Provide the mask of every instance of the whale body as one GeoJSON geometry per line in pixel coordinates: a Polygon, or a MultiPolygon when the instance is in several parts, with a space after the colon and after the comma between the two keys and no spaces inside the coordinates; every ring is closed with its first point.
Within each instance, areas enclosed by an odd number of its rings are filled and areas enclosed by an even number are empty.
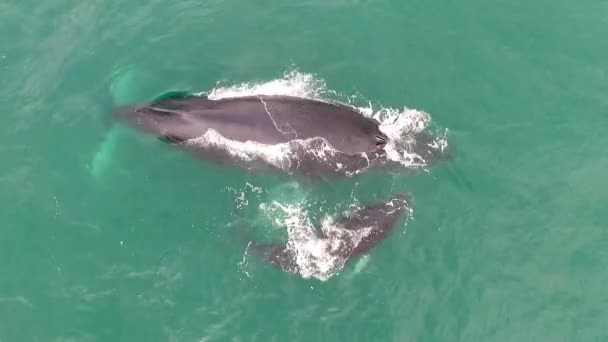
{"type": "Polygon", "coordinates": [[[381,131],[379,122],[363,115],[353,107],[347,105],[291,96],[266,95],[213,99],[203,96],[180,93],[172,93],[156,100],[117,108],[114,112],[116,117],[137,129],[187,150],[203,158],[237,165],[247,169],[270,169],[313,176],[334,175],[344,175],[351,176],[372,167],[389,164],[384,148],[389,137],[381,131]]]}

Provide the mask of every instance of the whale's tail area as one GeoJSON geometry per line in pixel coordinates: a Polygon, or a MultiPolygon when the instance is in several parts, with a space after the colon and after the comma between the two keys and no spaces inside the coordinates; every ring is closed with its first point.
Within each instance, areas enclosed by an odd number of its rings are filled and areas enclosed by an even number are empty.
{"type": "MultiPolygon", "coordinates": [[[[92,158],[88,166],[89,174],[97,181],[101,181],[112,165],[118,146],[121,137],[126,130],[118,124],[112,123],[111,127],[104,136],[92,158]]],[[[136,86],[142,82],[138,82],[142,74],[141,70],[134,68],[117,71],[110,85],[109,90],[112,100],[112,106],[121,106],[133,102],[137,100],[140,87],[136,86]]]]}
{"type": "Polygon", "coordinates": [[[118,143],[121,127],[116,125],[114,125],[104,137],[93,156],[88,168],[91,175],[98,181],[102,178],[112,163],[114,154],[118,143]]]}

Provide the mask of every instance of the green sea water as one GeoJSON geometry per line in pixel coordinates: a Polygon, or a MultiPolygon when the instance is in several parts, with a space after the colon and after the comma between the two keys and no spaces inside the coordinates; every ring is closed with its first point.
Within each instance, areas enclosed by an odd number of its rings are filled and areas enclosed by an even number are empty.
{"type": "Polygon", "coordinates": [[[0,5],[0,341],[608,341],[608,180],[608,134],[608,1],[570,1],[364,1],[360,0],[252,1],[4,1],[0,5]],[[294,75],[307,79],[288,89],[321,88],[343,99],[353,96],[376,107],[424,111],[438,127],[445,129],[454,158],[410,175],[381,172],[322,184],[302,183],[272,175],[250,173],[200,160],[136,133],[114,130],[107,116],[113,105],[152,98],[170,90],[206,91],[223,87],[253,87],[293,80],[294,75]],[[293,203],[304,199],[318,204],[311,211],[346,207],[354,198],[364,201],[383,199],[397,191],[412,194],[414,215],[373,251],[326,280],[289,275],[251,258],[230,225],[243,216],[255,223],[256,236],[284,236],[260,213],[260,205],[275,200],[293,203]]]}

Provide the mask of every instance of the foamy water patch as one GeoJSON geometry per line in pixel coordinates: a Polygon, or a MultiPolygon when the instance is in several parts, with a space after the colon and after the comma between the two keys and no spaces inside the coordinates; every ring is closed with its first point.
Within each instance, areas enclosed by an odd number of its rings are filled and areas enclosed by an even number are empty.
{"type": "Polygon", "coordinates": [[[290,149],[287,143],[272,145],[263,144],[252,141],[243,142],[227,139],[213,129],[208,129],[205,134],[199,137],[187,140],[184,144],[224,151],[232,156],[246,163],[252,163],[256,161],[263,161],[284,170],[288,170],[290,163],[290,149]]]}
{"type": "Polygon", "coordinates": [[[248,141],[242,142],[229,139],[223,136],[213,129],[208,129],[202,136],[187,140],[183,143],[185,147],[192,146],[210,151],[222,152],[231,156],[243,167],[249,169],[264,168],[277,169],[287,173],[292,173],[296,171],[302,162],[313,162],[318,165],[325,165],[327,169],[332,169],[335,171],[341,171],[343,165],[334,158],[339,152],[334,149],[323,139],[297,139],[284,143],[272,145],[264,144],[253,141],[248,141]]]}
{"type": "MultiPolygon", "coordinates": [[[[284,245],[291,262],[280,265],[283,270],[300,276],[306,279],[314,278],[323,282],[341,273],[358,245],[367,237],[380,227],[374,226],[345,226],[351,221],[342,219],[348,217],[350,212],[359,212],[362,204],[351,196],[350,200],[339,205],[345,210],[333,209],[325,212],[322,204],[308,196],[308,192],[295,182],[289,182],[269,189],[259,187],[248,183],[242,190],[230,189],[234,194],[239,205],[250,206],[249,197],[254,197],[261,201],[256,207],[257,212],[247,225],[248,229],[258,230],[257,234],[250,235],[250,241],[244,249],[242,257],[237,266],[241,273],[250,278],[254,277],[250,267],[250,259],[260,256],[253,252],[254,248],[251,241],[284,245]]],[[[361,272],[369,260],[369,256],[364,255],[355,263],[354,274],[361,272]]],[[[411,218],[413,211],[408,207],[406,216],[411,218]]],[[[390,209],[383,214],[393,214],[390,209]]],[[[397,204],[389,201],[389,205],[395,206],[397,204]]]]}
{"type": "Polygon", "coordinates": [[[318,229],[311,223],[311,215],[304,206],[293,203],[281,203],[273,200],[267,207],[272,211],[282,211],[281,215],[274,215],[276,225],[286,227],[288,235],[286,247],[294,253],[298,274],[305,279],[315,278],[324,282],[339,272],[344,266],[350,254],[365,236],[369,235],[374,227],[365,227],[355,230],[346,229],[332,216],[324,216],[318,229]]]}
{"type": "Polygon", "coordinates": [[[431,130],[433,123],[430,114],[421,110],[405,107],[401,110],[393,108],[383,107],[376,109],[371,104],[361,107],[356,107],[363,115],[376,120],[380,123],[379,128],[388,138],[387,143],[384,148],[388,159],[410,169],[420,169],[429,166],[429,156],[436,158],[444,154],[448,147],[447,132],[447,128],[438,134],[434,134],[431,130]]]}
{"type": "Polygon", "coordinates": [[[440,136],[432,136],[429,130],[432,123],[431,116],[426,112],[419,110],[405,107],[401,110],[383,107],[375,110],[370,103],[368,106],[356,108],[364,115],[377,120],[380,124],[379,128],[388,138],[385,148],[386,153],[389,160],[399,163],[405,167],[417,169],[428,166],[428,159],[423,155],[435,155],[442,154],[447,148],[447,129],[440,136]],[[426,132],[428,141],[419,138],[426,132]]]}
{"type": "Polygon", "coordinates": [[[259,198],[265,191],[263,188],[254,185],[248,182],[246,182],[244,187],[237,189],[232,187],[228,187],[223,190],[231,192],[235,195],[235,205],[238,210],[242,210],[249,205],[249,196],[254,195],[259,198]]]}
{"type": "Polygon", "coordinates": [[[216,100],[226,98],[259,95],[287,95],[300,97],[320,99],[324,95],[330,93],[324,81],[311,74],[293,70],[284,74],[282,78],[256,83],[250,82],[246,82],[234,85],[223,86],[219,86],[206,93],[200,93],[200,95],[205,95],[210,99],[216,100]]]}

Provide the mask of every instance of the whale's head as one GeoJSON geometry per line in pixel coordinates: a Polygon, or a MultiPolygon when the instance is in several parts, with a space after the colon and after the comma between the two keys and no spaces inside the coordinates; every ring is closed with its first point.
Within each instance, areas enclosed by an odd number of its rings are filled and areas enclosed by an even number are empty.
{"type": "Polygon", "coordinates": [[[400,220],[403,216],[411,214],[412,211],[410,205],[412,197],[408,194],[399,194],[394,195],[389,199],[381,202],[373,203],[364,206],[351,213],[345,222],[346,229],[356,230],[366,228],[371,228],[373,232],[364,238],[355,248],[352,253],[353,256],[365,254],[380,242],[388,237],[395,227],[397,227],[400,220]]]}
{"type": "Polygon", "coordinates": [[[353,220],[360,226],[370,226],[383,231],[392,229],[398,220],[405,214],[409,213],[411,197],[409,194],[403,194],[399,193],[392,196],[390,199],[380,202],[369,204],[359,209],[354,212],[353,220]]]}

